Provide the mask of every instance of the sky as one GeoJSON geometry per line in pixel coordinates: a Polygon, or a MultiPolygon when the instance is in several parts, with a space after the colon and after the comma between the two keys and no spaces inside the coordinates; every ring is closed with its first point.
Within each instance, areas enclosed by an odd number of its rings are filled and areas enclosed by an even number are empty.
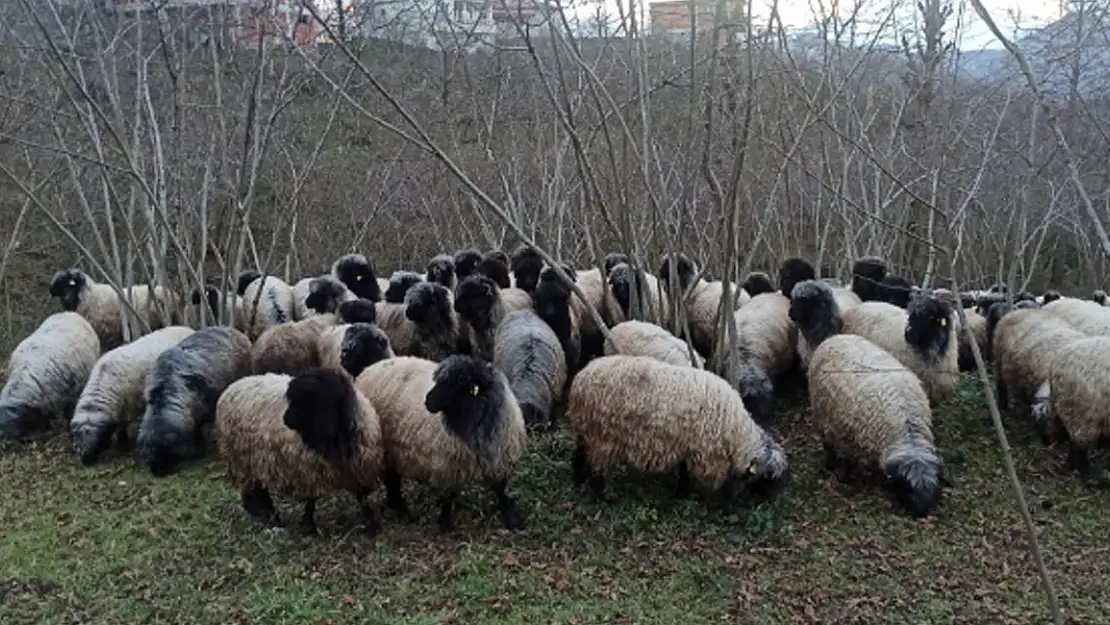
{"type": "MultiPolygon", "coordinates": [[[[983,4],[1005,34],[1012,37],[1015,33],[1015,23],[1024,28],[1038,27],[1059,18],[1062,12],[1060,0],[982,0],[983,4]]],[[[870,23],[873,28],[889,19],[894,6],[894,18],[900,26],[910,27],[915,16],[915,0],[840,0],[840,14],[848,16],[855,10],[863,27],[870,23]]],[[[962,23],[962,36],[958,46],[962,51],[1001,47],[968,3],[963,0],[955,0],[954,14],[948,21],[947,33],[954,32],[957,19],[962,23]]],[[[783,23],[788,27],[803,28],[813,24],[822,4],[826,7],[825,12],[829,13],[838,0],[779,0],[778,4],[783,23]]],[[[601,2],[611,14],[618,15],[617,2],[628,4],[628,0],[577,0],[576,4],[581,3],[575,12],[580,15],[593,14],[596,9],[585,4],[601,2]]],[[[772,0],[753,0],[754,20],[766,22],[772,0]]]]}

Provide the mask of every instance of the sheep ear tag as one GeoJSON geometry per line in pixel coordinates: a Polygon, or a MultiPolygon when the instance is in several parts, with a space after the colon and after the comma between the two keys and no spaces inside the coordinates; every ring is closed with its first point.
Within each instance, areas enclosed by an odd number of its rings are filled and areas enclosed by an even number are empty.
{"type": "Polygon", "coordinates": [[[355,279],[357,280],[355,281],[362,281],[363,277],[362,275],[357,275],[355,279]]]}
{"type": "Polygon", "coordinates": [[[946,318],[942,318],[940,321],[940,326],[942,327],[946,327],[947,323],[947,319],[946,318]]]}
{"type": "Polygon", "coordinates": [[[471,391],[470,392],[472,396],[478,396],[480,392],[480,387],[476,385],[475,385],[471,387],[471,391]]]}
{"type": "Polygon", "coordinates": [[[758,468],[758,464],[757,461],[753,460],[750,464],[748,469],[748,473],[753,475],[757,473],[758,468]]]}
{"type": "Polygon", "coordinates": [[[75,280],[70,279],[68,284],[70,285],[68,286],[76,286],[76,284],[75,280]]]}

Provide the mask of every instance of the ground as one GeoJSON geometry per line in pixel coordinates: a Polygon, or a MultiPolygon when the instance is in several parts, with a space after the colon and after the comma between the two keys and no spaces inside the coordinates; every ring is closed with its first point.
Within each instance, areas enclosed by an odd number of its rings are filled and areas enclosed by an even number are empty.
{"type": "MultiPolygon", "coordinates": [[[[244,514],[215,454],[171,477],[156,479],[138,470],[133,457],[116,453],[92,468],[82,467],[61,434],[45,442],[0,450],[0,622],[10,625],[175,623],[406,624],[769,623],[1047,623],[1047,611],[978,382],[968,378],[956,399],[936,415],[937,440],[954,481],[934,519],[915,521],[900,514],[874,488],[840,486],[820,469],[820,446],[795,400],[777,416],[772,429],[787,448],[795,472],[792,484],[778,502],[726,518],[700,498],[679,502],[672,499],[673,478],[620,477],[611,483],[616,502],[600,506],[572,486],[569,464],[570,442],[564,434],[548,435],[535,444],[514,486],[530,525],[520,534],[501,530],[491,496],[477,489],[463,498],[457,533],[439,535],[431,493],[416,489],[412,503],[421,521],[403,526],[387,516],[383,533],[373,541],[361,534],[354,500],[341,496],[318,509],[321,538],[301,537],[293,528],[264,530],[244,514]]],[[[1067,623],[1110,623],[1105,598],[1110,595],[1106,545],[1109,492],[1082,486],[1063,469],[1064,451],[1042,448],[1026,427],[1010,427],[1011,443],[1067,623]]],[[[287,503],[281,508],[290,522],[297,512],[287,503]]]]}

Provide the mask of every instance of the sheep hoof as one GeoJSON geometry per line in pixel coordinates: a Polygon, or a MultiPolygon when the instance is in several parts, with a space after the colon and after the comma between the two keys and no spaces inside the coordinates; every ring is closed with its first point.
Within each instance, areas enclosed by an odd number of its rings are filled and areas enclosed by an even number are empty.
{"type": "Polygon", "coordinates": [[[505,529],[511,531],[518,531],[524,529],[525,523],[521,515],[517,511],[513,510],[513,511],[502,513],[502,518],[505,529]]]}

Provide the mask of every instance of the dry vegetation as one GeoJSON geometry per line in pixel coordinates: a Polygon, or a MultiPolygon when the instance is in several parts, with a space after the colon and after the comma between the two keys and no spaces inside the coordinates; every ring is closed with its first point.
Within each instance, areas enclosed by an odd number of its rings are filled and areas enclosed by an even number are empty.
{"type": "MultiPolygon", "coordinates": [[[[343,251],[364,251],[384,275],[464,245],[511,248],[520,241],[495,207],[554,256],[587,265],[614,249],[630,250],[650,264],[676,246],[698,257],[713,276],[739,276],[798,254],[843,278],[853,257],[879,253],[915,282],[981,287],[1003,278],[1013,286],[1083,295],[1105,283],[1107,256],[1076,179],[1103,220],[1109,191],[1105,154],[1110,102],[1064,97],[1051,108],[1075,164],[1075,174],[1034,94],[988,81],[959,79],[951,69],[941,3],[925,1],[925,31],[911,36],[905,55],[878,53],[867,40],[798,48],[777,31],[718,48],[705,36],[675,44],[648,38],[574,39],[554,24],[539,37],[465,56],[381,42],[299,49],[288,46],[231,45],[222,10],[202,9],[157,21],[20,0],[0,6],[0,245],[7,245],[0,272],[8,351],[53,308],[46,291],[52,271],[74,265],[117,283],[168,281],[184,292],[250,265],[294,279],[320,272],[343,251]]],[[[818,450],[799,409],[783,414],[777,430],[800,472],[785,502],[738,519],[719,520],[692,503],[670,501],[664,487],[626,487],[614,507],[593,507],[569,485],[568,442],[558,436],[538,446],[518,487],[531,506],[532,530],[518,537],[500,533],[484,518],[453,538],[391,525],[373,545],[346,533],[354,511],[329,506],[330,536],[316,542],[255,529],[224,485],[218,460],[169,481],[152,481],[122,458],[95,470],[82,470],[62,439],[1,456],[0,622],[272,622],[577,622],[782,621],[1023,623],[1044,618],[1044,606],[979,388],[969,379],[959,400],[938,418],[940,445],[958,481],[937,520],[917,524],[895,515],[876,493],[846,493],[818,471],[818,450]]],[[[1013,428],[1014,447],[1066,614],[1077,623],[1105,622],[1105,493],[1083,491],[1063,474],[1057,452],[1039,449],[1026,429],[1013,428]]]]}

